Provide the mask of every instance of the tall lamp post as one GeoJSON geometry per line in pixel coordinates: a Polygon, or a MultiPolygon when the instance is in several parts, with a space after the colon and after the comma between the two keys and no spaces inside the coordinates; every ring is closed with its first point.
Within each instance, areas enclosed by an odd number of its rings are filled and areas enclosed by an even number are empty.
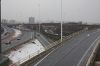
{"type": "Polygon", "coordinates": [[[39,11],[38,11],[39,23],[39,28],[38,26],[39,30],[38,28],[40,34],[40,27],[41,29],[40,24],[40,2],[38,5],[39,10],[38,8],[39,11]]]}
{"type": "Polygon", "coordinates": [[[62,41],[62,37],[63,33],[62,24],[62,0],[61,1],[61,43],[62,41]]]}

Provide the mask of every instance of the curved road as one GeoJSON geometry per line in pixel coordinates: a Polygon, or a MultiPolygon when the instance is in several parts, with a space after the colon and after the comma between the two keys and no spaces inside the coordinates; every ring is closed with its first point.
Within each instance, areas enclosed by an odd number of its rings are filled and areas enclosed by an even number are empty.
{"type": "Polygon", "coordinates": [[[13,29],[6,26],[4,26],[2,25],[3,30],[4,28],[4,32],[1,36],[1,39],[2,41],[9,37],[10,37],[11,34],[15,32],[14,31],[13,29]]]}
{"type": "Polygon", "coordinates": [[[85,66],[86,63],[88,58],[89,58],[89,57],[91,53],[93,48],[94,48],[95,44],[94,43],[97,39],[100,35],[100,30],[93,30],[95,31],[91,31],[83,33],[75,37],[68,41],[64,42],[64,44],[60,47],[56,49],[55,49],[52,51],[47,55],[35,64],[31,63],[30,65],[27,66],[85,66]]]}
{"type": "MultiPolygon", "coordinates": [[[[32,32],[30,32],[22,31],[22,35],[18,37],[17,37],[12,40],[7,39],[2,41],[2,52],[4,52],[10,49],[19,45],[23,44],[31,39],[32,39],[32,32]],[[8,42],[9,42],[10,40],[11,44],[4,44],[8,42]],[[17,40],[18,39],[20,40],[17,40]],[[4,43],[4,41],[5,41],[5,42],[4,43]]],[[[9,38],[10,38],[10,37],[9,36],[9,38]]]]}

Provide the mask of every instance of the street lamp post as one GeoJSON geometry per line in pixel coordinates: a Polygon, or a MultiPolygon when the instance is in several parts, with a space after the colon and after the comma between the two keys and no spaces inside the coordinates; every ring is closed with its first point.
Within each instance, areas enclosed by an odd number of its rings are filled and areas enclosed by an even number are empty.
{"type": "Polygon", "coordinates": [[[61,1],[61,43],[62,41],[62,37],[63,33],[62,30],[63,32],[62,25],[62,0],[61,1]]]}
{"type": "Polygon", "coordinates": [[[38,4],[39,12],[39,16],[38,14],[39,18],[39,34],[40,32],[40,27],[41,29],[40,24],[40,3],[38,4]]]}

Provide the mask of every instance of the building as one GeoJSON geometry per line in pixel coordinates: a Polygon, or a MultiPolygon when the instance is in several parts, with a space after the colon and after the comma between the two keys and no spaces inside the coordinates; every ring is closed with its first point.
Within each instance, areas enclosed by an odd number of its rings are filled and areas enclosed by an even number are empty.
{"type": "Polygon", "coordinates": [[[14,20],[9,20],[9,24],[16,24],[16,21],[14,20]]]}
{"type": "Polygon", "coordinates": [[[7,19],[3,19],[2,18],[1,23],[5,23],[3,24],[8,23],[8,20],[7,19]]]}
{"type": "Polygon", "coordinates": [[[35,18],[33,17],[29,17],[29,24],[34,24],[35,22],[35,18]]]}

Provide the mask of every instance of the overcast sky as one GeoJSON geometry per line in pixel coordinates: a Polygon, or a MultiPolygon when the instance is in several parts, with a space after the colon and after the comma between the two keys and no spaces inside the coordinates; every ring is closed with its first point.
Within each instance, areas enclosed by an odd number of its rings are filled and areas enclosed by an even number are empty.
{"type": "MultiPolygon", "coordinates": [[[[40,4],[40,20],[44,21],[45,20],[55,20],[60,21],[60,15],[61,7],[60,9],[61,4],[61,0],[3,0],[1,2],[1,14],[2,18],[13,19],[20,21],[24,21],[26,22],[28,21],[28,17],[32,16],[36,18],[37,21],[39,17],[39,8],[38,4],[40,4]]],[[[64,21],[82,21],[92,23],[96,23],[98,22],[99,24],[100,20],[100,0],[62,0],[63,1],[62,5],[63,4],[62,8],[63,18],[64,21]]]]}

